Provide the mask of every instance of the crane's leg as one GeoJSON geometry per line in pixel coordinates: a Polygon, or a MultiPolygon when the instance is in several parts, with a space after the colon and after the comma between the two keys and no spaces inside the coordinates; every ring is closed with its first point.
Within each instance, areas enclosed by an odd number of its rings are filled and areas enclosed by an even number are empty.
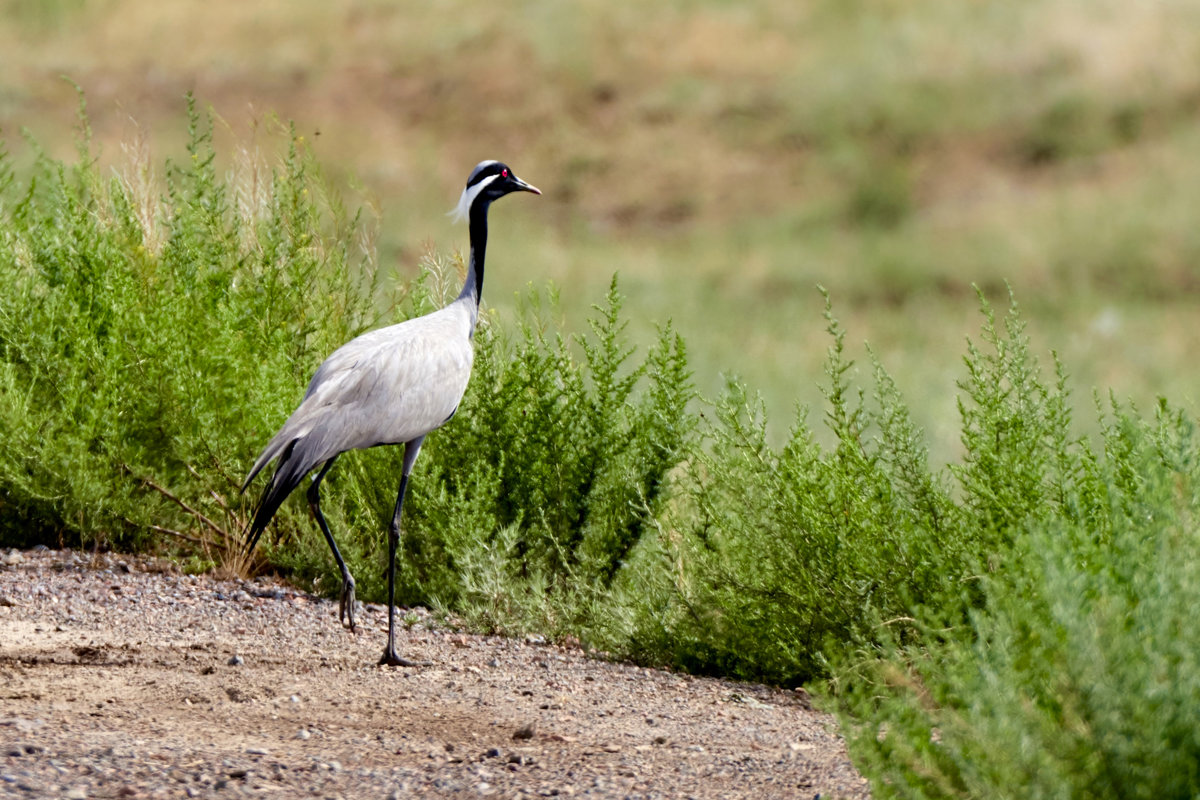
{"type": "Polygon", "coordinates": [[[400,524],[404,500],[410,473],[417,457],[424,438],[422,436],[406,443],[401,479],[392,522],[389,528],[388,609],[388,637],[386,647],[379,664],[394,666],[426,666],[429,662],[415,662],[399,657],[395,650],[395,606],[394,602],[396,562],[400,538],[400,524]]]}
{"type": "Polygon", "coordinates": [[[335,455],[325,462],[313,480],[307,492],[307,497],[310,508],[331,550],[342,576],[342,584],[340,596],[339,618],[353,633],[356,629],[355,620],[355,583],[333,538],[319,506],[319,485],[336,459],[335,455]]]}

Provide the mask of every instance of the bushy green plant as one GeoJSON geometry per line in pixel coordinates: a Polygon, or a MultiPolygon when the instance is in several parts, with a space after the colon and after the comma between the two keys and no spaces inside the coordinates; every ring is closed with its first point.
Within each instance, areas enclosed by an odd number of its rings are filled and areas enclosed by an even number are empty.
{"type": "Polygon", "coordinates": [[[891,648],[884,660],[872,662],[843,698],[844,720],[857,763],[872,778],[876,797],[1058,797],[1133,798],[1194,797],[1200,788],[1200,740],[1194,720],[1200,709],[1200,628],[1195,611],[1200,545],[1196,527],[1198,451],[1193,421],[1163,406],[1152,424],[1118,408],[1104,432],[1102,453],[1078,447],[1079,481],[1052,518],[1033,520],[1016,537],[1023,559],[984,581],[985,603],[959,630],[933,638],[928,649],[891,648]]]}
{"type": "MultiPolygon", "coordinates": [[[[28,185],[20,186],[6,157],[0,156],[0,392],[1,414],[0,521],[6,542],[102,540],[125,547],[148,547],[162,533],[205,551],[210,563],[235,551],[258,485],[244,499],[235,493],[248,463],[294,406],[320,359],[364,328],[433,310],[455,290],[461,266],[432,254],[398,302],[383,304],[368,234],[319,180],[299,138],[292,135],[276,169],[225,178],[217,170],[210,125],[190,104],[188,157],[156,183],[148,159],[130,164],[116,179],[103,180],[89,146],[84,114],[78,163],[71,168],[41,155],[28,185]]],[[[604,592],[664,505],[669,474],[691,448],[693,391],[682,340],[667,327],[641,363],[631,363],[615,278],[588,336],[566,338],[548,323],[555,300],[533,291],[513,333],[486,317],[477,334],[477,372],[455,422],[429,440],[418,463],[406,519],[400,597],[407,602],[441,602],[493,627],[553,624],[548,617],[586,618],[585,598],[604,592]],[[501,609],[528,610],[524,624],[501,609]],[[504,603],[494,597],[502,577],[504,603]]],[[[393,508],[401,449],[383,448],[343,458],[327,479],[323,507],[366,599],[382,599],[383,518],[393,508]]],[[[332,561],[301,500],[286,504],[265,543],[268,560],[327,591],[337,586],[332,561]]]]}
{"type": "Polygon", "coordinates": [[[18,183],[7,156],[0,154],[0,449],[0,534],[7,542],[100,540],[143,547],[154,531],[218,549],[237,538],[246,507],[236,494],[252,443],[265,440],[324,351],[377,320],[371,260],[354,251],[359,225],[324,198],[311,161],[295,136],[278,166],[233,183],[218,175],[209,123],[189,103],[189,142],[185,161],[168,164],[163,184],[154,180],[149,160],[128,164],[126,173],[105,180],[90,150],[86,117],[82,113],[78,163],[70,167],[39,153],[27,184],[18,183]]]}
{"type": "Polygon", "coordinates": [[[873,397],[852,388],[843,332],[827,306],[832,341],[826,366],[826,419],[834,444],[822,447],[801,408],[787,442],[779,450],[768,445],[763,412],[739,382],[731,380],[708,428],[709,446],[689,463],[687,494],[670,512],[671,534],[658,537],[659,551],[640,573],[642,602],[626,609],[620,624],[631,650],[644,658],[707,671],[790,684],[831,676],[828,660],[885,642],[925,643],[930,629],[962,626],[985,601],[983,588],[992,575],[1014,573],[1029,555],[1023,533],[1033,523],[1057,520],[1086,488],[1086,472],[1075,454],[1065,374],[1056,361],[1055,380],[1048,386],[1030,349],[1015,301],[1001,324],[983,299],[982,344],[968,343],[962,387],[963,460],[946,474],[931,470],[924,442],[890,376],[872,354],[873,397]]]}
{"type": "Polygon", "coordinates": [[[1193,421],[1162,403],[1153,423],[1114,403],[1102,420],[1101,450],[1071,433],[1064,370],[1058,364],[1053,385],[1042,379],[1015,311],[1006,319],[1002,336],[986,306],[985,349],[969,346],[962,404],[964,461],[952,470],[959,480],[957,528],[964,558],[947,561],[946,583],[935,603],[913,605],[913,639],[883,635],[837,655],[837,702],[855,759],[879,797],[1192,797],[1198,789],[1198,740],[1192,722],[1200,704],[1193,673],[1200,629],[1195,623],[1196,564],[1197,450],[1193,421]]]}
{"type": "Polygon", "coordinates": [[[795,684],[825,674],[824,657],[827,646],[852,640],[880,620],[906,613],[909,603],[929,595],[939,584],[953,508],[946,487],[928,468],[926,451],[888,374],[875,363],[876,396],[873,406],[850,386],[843,332],[827,307],[832,342],[826,367],[827,424],[837,440],[831,451],[818,444],[802,408],[786,444],[778,451],[768,445],[764,411],[737,380],[730,380],[709,427],[710,445],[689,464],[688,497],[674,509],[674,535],[662,537],[660,560],[681,565],[673,591],[641,591],[637,595],[659,601],[633,610],[627,624],[634,651],[649,659],[676,663],[690,669],[795,684]]]}

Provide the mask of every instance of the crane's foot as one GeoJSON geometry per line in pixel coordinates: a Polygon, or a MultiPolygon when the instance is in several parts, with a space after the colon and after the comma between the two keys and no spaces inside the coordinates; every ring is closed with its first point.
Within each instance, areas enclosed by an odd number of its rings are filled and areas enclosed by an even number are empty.
{"type": "Polygon", "coordinates": [[[349,628],[352,633],[356,631],[355,613],[356,605],[355,584],[352,577],[347,576],[343,581],[340,597],[339,618],[343,625],[349,628]]]}
{"type": "Polygon", "coordinates": [[[432,666],[432,662],[426,661],[414,661],[400,657],[395,652],[393,648],[389,645],[386,649],[378,664],[382,666],[417,667],[423,667],[432,666]]]}

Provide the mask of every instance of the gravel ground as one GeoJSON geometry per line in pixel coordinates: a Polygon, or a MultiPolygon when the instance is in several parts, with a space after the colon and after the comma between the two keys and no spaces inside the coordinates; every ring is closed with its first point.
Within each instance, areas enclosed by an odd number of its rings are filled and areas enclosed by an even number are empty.
{"type": "Polygon", "coordinates": [[[0,552],[0,797],[122,798],[239,797],[405,798],[410,797],[867,798],[866,784],[852,769],[832,718],[812,711],[802,693],[663,672],[590,658],[580,650],[518,640],[464,634],[438,625],[420,608],[406,612],[410,626],[396,643],[401,654],[432,665],[408,669],[375,667],[386,633],[386,613],[380,605],[363,607],[357,636],[338,625],[336,604],[267,580],[241,582],[178,574],[170,565],[140,558],[45,550],[0,552]]]}

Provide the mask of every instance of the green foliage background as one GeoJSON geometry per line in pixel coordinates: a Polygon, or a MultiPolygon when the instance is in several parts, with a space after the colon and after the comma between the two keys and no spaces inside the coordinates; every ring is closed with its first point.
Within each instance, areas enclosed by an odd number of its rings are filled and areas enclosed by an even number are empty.
{"type": "MultiPolygon", "coordinates": [[[[642,356],[629,343],[615,277],[582,336],[561,333],[554,290],[530,290],[512,320],[487,313],[477,334],[477,369],[459,415],[425,445],[405,511],[401,602],[435,604],[480,629],[577,637],[585,646],[640,662],[790,685],[810,683],[840,715],[854,755],[879,797],[1192,797],[1200,790],[1197,671],[1197,445],[1193,421],[1163,399],[1150,417],[1112,401],[1096,403],[1096,437],[1077,434],[1065,364],[1047,376],[1032,354],[1015,300],[1000,319],[981,295],[982,331],[965,351],[960,392],[961,458],[945,469],[931,468],[927,445],[893,379],[873,354],[867,387],[859,386],[829,299],[821,426],[801,407],[781,445],[772,443],[762,402],[736,378],[714,402],[696,396],[683,339],[667,324],[642,356]]],[[[74,165],[40,155],[26,176],[0,154],[0,542],[10,545],[44,542],[159,550],[198,568],[244,569],[234,554],[253,499],[236,493],[251,460],[292,408],[317,363],[339,344],[365,329],[431,310],[453,290],[456,263],[431,254],[420,279],[390,291],[376,264],[371,226],[330,190],[294,133],[276,164],[219,173],[209,121],[191,106],[187,157],[157,175],[147,159],[105,178],[90,151],[85,114],[74,165]]],[[[382,448],[342,459],[325,484],[323,506],[366,599],[382,598],[383,531],[399,475],[399,448],[382,448]]],[[[266,566],[332,593],[337,578],[324,544],[299,500],[284,505],[265,547],[266,566]]]]}

